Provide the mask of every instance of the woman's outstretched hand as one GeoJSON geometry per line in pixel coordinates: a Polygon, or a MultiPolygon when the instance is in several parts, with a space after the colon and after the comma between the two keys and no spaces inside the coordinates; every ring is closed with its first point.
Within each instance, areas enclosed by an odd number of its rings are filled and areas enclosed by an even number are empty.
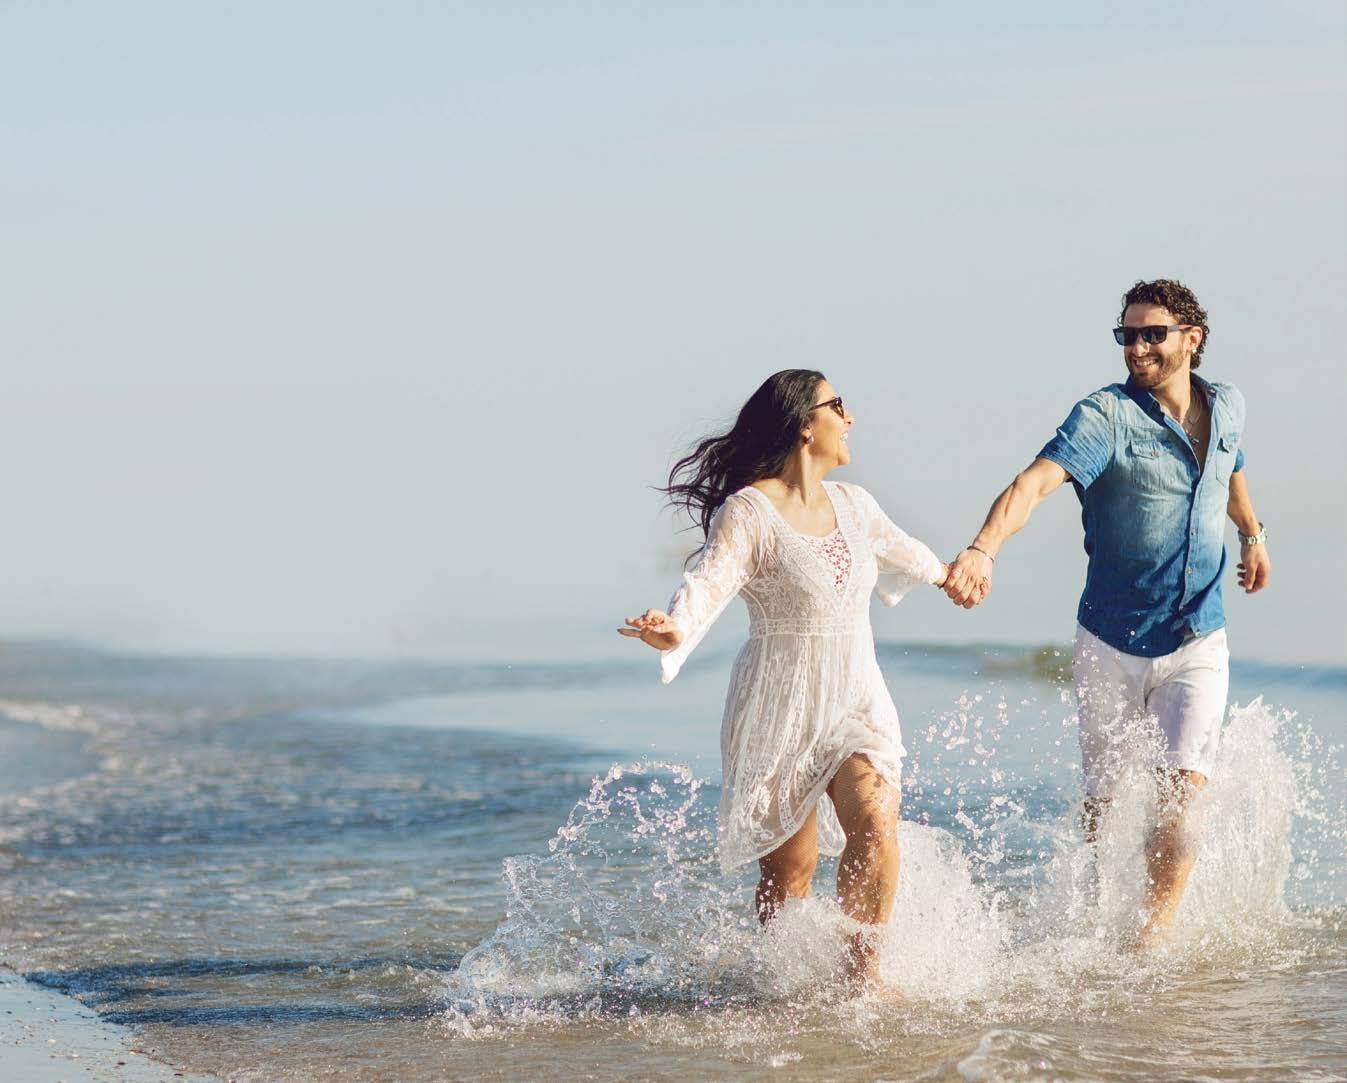
{"type": "Polygon", "coordinates": [[[617,629],[620,635],[639,638],[644,642],[659,650],[668,650],[679,646],[683,640],[683,634],[665,612],[649,608],[643,615],[633,618],[625,618],[626,627],[617,629]]]}

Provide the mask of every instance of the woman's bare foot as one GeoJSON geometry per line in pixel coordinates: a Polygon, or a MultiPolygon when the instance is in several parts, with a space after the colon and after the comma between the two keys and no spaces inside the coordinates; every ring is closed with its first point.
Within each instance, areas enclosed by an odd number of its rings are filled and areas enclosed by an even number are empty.
{"type": "Polygon", "coordinates": [[[886,994],[888,987],[879,976],[878,959],[878,934],[876,929],[864,929],[852,935],[848,942],[846,979],[849,987],[859,994],[886,994]]]}

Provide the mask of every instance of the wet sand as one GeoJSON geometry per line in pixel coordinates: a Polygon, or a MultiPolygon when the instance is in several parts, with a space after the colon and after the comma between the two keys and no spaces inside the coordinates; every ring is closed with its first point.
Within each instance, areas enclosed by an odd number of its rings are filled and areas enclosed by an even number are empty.
{"type": "Polygon", "coordinates": [[[179,1070],[154,1060],[134,1047],[131,1032],[101,1020],[95,1011],[76,1000],[30,982],[7,968],[0,967],[0,1077],[32,1083],[90,1080],[147,1083],[168,1080],[204,1080],[218,1078],[179,1070]]]}

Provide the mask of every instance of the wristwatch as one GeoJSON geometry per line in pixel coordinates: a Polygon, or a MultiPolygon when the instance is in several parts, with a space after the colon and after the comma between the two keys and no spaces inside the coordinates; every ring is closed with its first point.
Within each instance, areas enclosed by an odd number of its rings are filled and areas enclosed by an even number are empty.
{"type": "Polygon", "coordinates": [[[1265,526],[1260,520],[1259,525],[1259,530],[1256,534],[1246,535],[1236,529],[1239,540],[1242,545],[1256,545],[1265,544],[1267,539],[1267,531],[1265,526]]]}

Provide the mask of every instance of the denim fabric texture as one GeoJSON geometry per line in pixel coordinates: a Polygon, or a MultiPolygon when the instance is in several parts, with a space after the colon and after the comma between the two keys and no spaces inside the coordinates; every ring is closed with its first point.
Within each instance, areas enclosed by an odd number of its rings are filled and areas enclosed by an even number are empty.
{"type": "Polygon", "coordinates": [[[1191,636],[1207,634],[1225,625],[1220,585],[1226,561],[1224,533],[1231,474],[1243,468],[1244,397],[1233,385],[1208,382],[1193,374],[1193,381],[1210,406],[1211,428],[1206,464],[1201,464],[1183,428],[1163,411],[1154,396],[1131,381],[1102,388],[1077,404],[1039,455],[1058,463],[1069,474],[1081,504],[1088,564],[1086,584],[1078,610],[1078,623],[1110,646],[1136,656],[1156,657],[1176,651],[1191,636]]]}

